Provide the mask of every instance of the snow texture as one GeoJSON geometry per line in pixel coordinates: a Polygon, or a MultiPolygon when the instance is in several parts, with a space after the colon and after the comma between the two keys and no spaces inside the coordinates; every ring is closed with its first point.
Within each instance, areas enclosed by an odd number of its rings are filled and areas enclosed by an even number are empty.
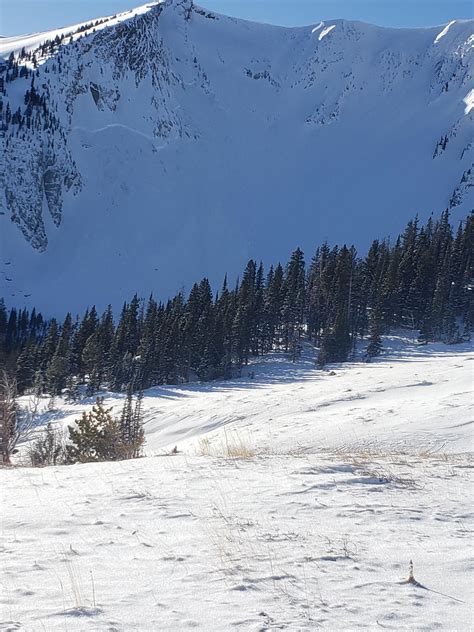
{"type": "MultiPolygon", "coordinates": [[[[144,396],[147,457],[135,461],[30,469],[0,469],[2,548],[0,630],[138,631],[202,629],[210,632],[280,630],[439,630],[463,632],[473,629],[472,607],[472,377],[473,347],[418,347],[405,338],[384,339],[385,355],[373,363],[336,366],[326,371],[316,370],[310,347],[296,365],[276,353],[250,365],[241,378],[229,382],[150,389],[144,396]],[[257,453],[250,458],[227,458],[226,445],[242,443],[257,453]],[[407,581],[410,559],[414,564],[415,583],[407,581]]],[[[58,402],[58,411],[43,416],[64,425],[79,417],[86,404],[68,405],[58,402]]],[[[110,394],[106,402],[120,409],[121,396],[110,394]]]]}
{"type": "MultiPolygon", "coordinates": [[[[473,208],[472,75],[473,21],[455,21],[444,27],[421,29],[391,29],[338,19],[302,28],[283,28],[246,22],[211,13],[186,0],[166,0],[92,24],[16,38],[2,38],[0,45],[5,60],[11,51],[37,51],[40,42],[68,33],[61,47],[37,59],[36,89],[45,95],[47,108],[55,124],[44,130],[11,125],[1,134],[0,291],[9,304],[33,304],[48,313],[85,308],[87,304],[119,306],[134,293],[164,297],[204,276],[219,285],[226,270],[233,278],[251,257],[266,261],[283,260],[299,245],[309,258],[321,240],[353,243],[362,250],[372,238],[396,235],[416,212],[424,219],[451,206],[454,222],[473,208]]],[[[24,95],[32,82],[21,77],[5,84],[4,107],[24,110],[24,95]]]]}

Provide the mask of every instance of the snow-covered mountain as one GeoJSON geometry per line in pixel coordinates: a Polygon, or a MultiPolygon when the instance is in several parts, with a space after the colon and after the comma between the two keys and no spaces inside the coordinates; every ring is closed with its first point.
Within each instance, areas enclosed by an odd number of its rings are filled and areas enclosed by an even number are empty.
{"type": "Polygon", "coordinates": [[[0,240],[0,293],[12,304],[32,303],[45,310],[81,309],[88,304],[120,303],[134,292],[164,296],[205,275],[218,284],[224,271],[235,275],[248,258],[283,259],[299,244],[310,257],[315,246],[324,239],[353,242],[363,249],[372,238],[396,234],[415,212],[424,217],[451,207],[455,220],[474,208],[472,127],[474,95],[472,75],[473,21],[455,21],[445,26],[422,29],[389,29],[340,19],[303,28],[285,28],[255,24],[210,13],[187,0],[166,0],[101,20],[56,31],[0,40],[2,121],[0,240]]]}

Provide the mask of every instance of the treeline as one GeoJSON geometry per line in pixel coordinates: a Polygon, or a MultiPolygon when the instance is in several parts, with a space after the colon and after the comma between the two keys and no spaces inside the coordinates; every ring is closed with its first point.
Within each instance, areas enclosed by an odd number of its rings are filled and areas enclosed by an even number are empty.
{"type": "Polygon", "coordinates": [[[72,36],[92,30],[93,34],[97,27],[108,20],[101,19],[80,26],[76,31],[66,34],[57,34],[54,39],[47,39],[34,50],[27,50],[24,46],[18,54],[11,52],[7,60],[0,59],[0,132],[6,132],[11,128],[16,135],[25,138],[22,132],[23,128],[38,130],[54,129],[63,134],[57,116],[57,106],[53,113],[49,107],[49,90],[46,84],[42,83],[40,87],[35,87],[35,80],[40,77],[38,66],[41,61],[54,56],[52,63],[43,67],[44,74],[55,73],[61,74],[63,56],[59,50],[66,40],[71,44],[74,40],[72,36]],[[9,101],[4,102],[3,97],[7,97],[7,84],[19,79],[31,79],[30,87],[24,94],[24,106],[19,104],[16,110],[12,111],[9,101]]]}
{"type": "Polygon", "coordinates": [[[19,77],[27,77],[33,73],[28,65],[32,66],[34,71],[38,68],[39,62],[54,55],[67,40],[71,44],[74,40],[74,35],[88,31],[95,32],[95,28],[108,21],[106,19],[99,19],[82,25],[75,30],[68,33],[59,33],[52,39],[47,39],[42,42],[33,50],[28,50],[24,47],[16,54],[12,51],[7,60],[2,60],[5,72],[5,82],[10,82],[14,81],[19,77]]]}
{"type": "Polygon", "coordinates": [[[151,297],[145,303],[136,296],[124,305],[117,320],[109,307],[100,316],[94,306],[87,310],[81,319],[74,319],[70,313],[61,324],[54,318],[47,321],[35,311],[9,309],[0,301],[0,363],[15,375],[20,393],[33,389],[37,393],[62,394],[74,399],[79,385],[85,385],[89,396],[104,388],[119,391],[132,387],[135,391],[155,385],[233,377],[251,357],[280,349],[297,359],[303,338],[319,347],[319,364],[346,361],[354,356],[357,339],[365,338],[367,356],[374,356],[381,352],[381,335],[395,328],[404,327],[418,332],[420,342],[440,341],[454,343],[469,339],[473,321],[473,270],[474,216],[470,214],[454,233],[446,210],[437,222],[430,220],[421,228],[416,218],[410,221],[402,235],[392,244],[385,240],[373,242],[366,256],[359,258],[354,247],[331,247],[326,243],[319,247],[307,268],[301,249],[295,250],[286,266],[277,265],[265,271],[262,264],[251,259],[233,289],[224,281],[222,289],[214,296],[207,278],[195,284],[186,299],[181,292],[164,304],[151,297]]]}

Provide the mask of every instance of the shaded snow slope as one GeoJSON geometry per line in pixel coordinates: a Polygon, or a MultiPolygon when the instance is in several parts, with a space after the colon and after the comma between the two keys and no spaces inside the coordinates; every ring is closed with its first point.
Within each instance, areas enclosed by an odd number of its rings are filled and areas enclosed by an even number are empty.
{"type": "MultiPolygon", "coordinates": [[[[34,106],[31,127],[10,124],[3,137],[3,210],[0,216],[0,291],[10,303],[33,303],[44,310],[81,309],[90,303],[119,305],[132,293],[166,295],[204,275],[219,284],[224,271],[234,276],[249,258],[284,259],[299,244],[309,255],[321,240],[353,242],[363,249],[372,238],[394,235],[415,212],[423,218],[451,206],[454,219],[463,217],[473,206],[472,167],[472,69],[473,21],[456,21],[447,26],[423,29],[389,29],[339,19],[303,28],[290,29],[250,23],[213,14],[187,1],[150,4],[95,24],[32,36],[2,41],[3,56],[24,46],[31,54],[38,43],[67,32],[63,45],[37,59],[36,89],[45,96],[45,111],[34,106]]],[[[5,83],[4,108],[25,113],[24,97],[32,77],[5,83]]]]}
{"type": "MultiPolygon", "coordinates": [[[[353,364],[325,372],[315,369],[309,354],[296,365],[271,356],[249,368],[255,375],[230,382],[147,391],[145,401],[148,458],[125,462],[36,469],[0,469],[2,548],[0,630],[135,630],[143,632],[197,629],[211,632],[279,630],[432,630],[464,632],[472,628],[472,405],[472,348],[416,348],[393,338],[390,355],[372,364],[353,364]],[[236,437],[258,453],[248,460],[202,455],[202,449],[217,453],[236,437]],[[411,558],[418,585],[405,583],[411,558]],[[176,442],[181,453],[166,457],[176,442]]],[[[57,422],[67,414],[76,419],[83,406],[58,407],[57,422]]],[[[120,406],[117,396],[106,401],[120,406]]]]}

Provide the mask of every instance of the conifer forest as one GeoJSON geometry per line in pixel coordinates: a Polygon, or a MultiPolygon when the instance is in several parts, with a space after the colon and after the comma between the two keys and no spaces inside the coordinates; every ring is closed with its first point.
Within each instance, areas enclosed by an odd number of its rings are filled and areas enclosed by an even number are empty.
{"type": "Polygon", "coordinates": [[[68,313],[63,319],[0,303],[0,362],[16,380],[19,394],[32,392],[54,396],[64,393],[73,402],[79,385],[85,385],[87,394],[93,395],[103,389],[140,391],[155,385],[178,384],[196,380],[204,381],[235,377],[250,358],[275,350],[289,353],[294,360],[298,359],[303,339],[318,347],[318,365],[344,362],[354,357],[357,340],[366,339],[366,359],[382,353],[382,335],[401,327],[410,329],[420,344],[440,341],[451,344],[469,340],[474,322],[473,277],[474,215],[470,215],[456,227],[451,226],[448,210],[437,220],[430,219],[422,227],[416,218],[410,221],[401,235],[392,243],[383,239],[375,240],[362,258],[353,247],[321,244],[308,262],[298,247],[285,265],[278,263],[267,268],[257,260],[250,260],[237,281],[231,285],[225,277],[221,288],[214,293],[206,277],[193,285],[187,297],[180,293],[166,301],[152,294],[148,299],[134,295],[116,315],[110,306],[100,315],[93,305],[80,317],[68,313]]]}

